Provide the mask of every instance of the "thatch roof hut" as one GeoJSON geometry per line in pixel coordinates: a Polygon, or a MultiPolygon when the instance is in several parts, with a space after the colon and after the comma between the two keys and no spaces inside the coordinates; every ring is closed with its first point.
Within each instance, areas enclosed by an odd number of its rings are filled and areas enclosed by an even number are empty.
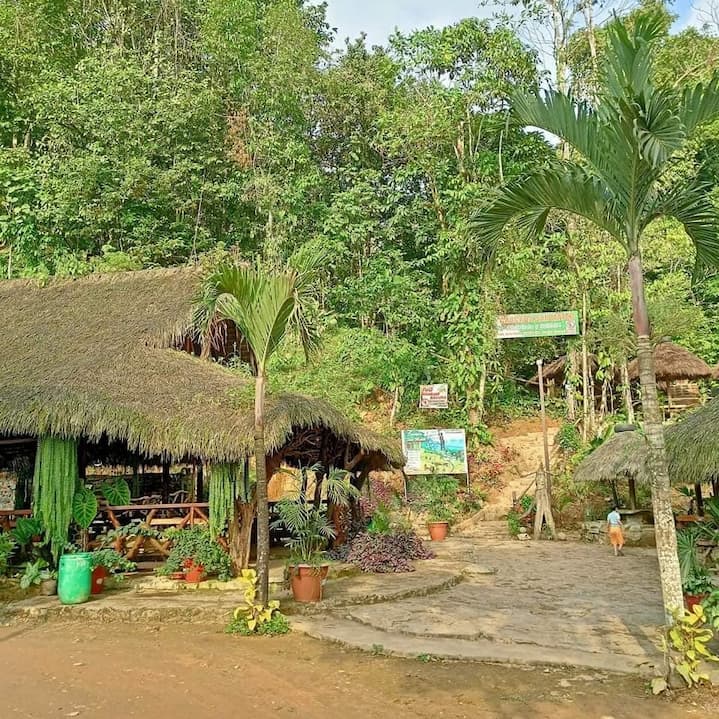
{"type": "MultiPolygon", "coordinates": [[[[568,355],[562,355],[543,366],[543,377],[546,383],[552,382],[559,387],[564,384],[568,362],[568,355]]],[[[593,376],[598,368],[598,362],[595,355],[589,354],[589,369],[593,376]]],[[[528,381],[529,384],[538,385],[539,381],[538,373],[535,373],[528,381]]],[[[578,359],[580,363],[576,370],[581,372],[581,358],[578,359]]]]}
{"type": "MultiPolygon", "coordinates": [[[[192,304],[201,277],[193,267],[90,276],[79,279],[49,281],[44,287],[31,280],[0,281],[0,321],[5,336],[0,365],[0,434],[31,436],[49,435],[124,442],[132,452],[174,459],[195,458],[211,461],[237,461],[253,452],[253,383],[218,364],[193,356],[190,335],[192,304]]],[[[297,451],[298,441],[318,445],[317,433],[328,432],[333,440],[324,444],[332,459],[359,454],[376,462],[400,466],[404,461],[399,445],[348,420],[325,400],[281,393],[268,397],[266,427],[268,452],[276,456],[297,451]]]]}
{"type": "MultiPolygon", "coordinates": [[[[671,382],[677,380],[690,380],[707,379],[712,376],[712,369],[706,362],[683,347],[674,343],[667,339],[663,339],[655,347],[653,352],[656,378],[660,382],[671,382]]],[[[629,363],[629,373],[630,379],[635,380],[639,378],[638,358],[629,363]]]]}
{"type": "Polygon", "coordinates": [[[575,471],[574,478],[576,482],[611,482],[621,478],[632,479],[644,484],[649,481],[649,474],[646,466],[647,442],[643,434],[635,430],[615,433],[587,456],[579,465],[575,471]]]}
{"type": "Polygon", "coordinates": [[[678,482],[688,485],[719,479],[719,398],[709,401],[702,407],[689,414],[683,419],[665,430],[665,439],[668,453],[670,474],[678,482]]]}
{"type": "Polygon", "coordinates": [[[643,434],[637,430],[616,432],[602,444],[594,450],[579,464],[574,474],[574,481],[579,482],[612,483],[619,479],[626,479],[629,483],[630,504],[632,509],[636,509],[636,483],[649,483],[650,475],[646,465],[647,455],[647,441],[643,434]]]}

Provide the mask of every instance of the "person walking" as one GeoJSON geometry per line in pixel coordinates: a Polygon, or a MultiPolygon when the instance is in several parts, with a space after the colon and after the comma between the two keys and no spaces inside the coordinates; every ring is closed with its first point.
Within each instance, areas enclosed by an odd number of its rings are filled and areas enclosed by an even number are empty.
{"type": "Polygon", "coordinates": [[[623,555],[624,540],[621,516],[617,507],[614,507],[607,517],[609,536],[610,541],[613,547],[615,556],[623,555]]]}

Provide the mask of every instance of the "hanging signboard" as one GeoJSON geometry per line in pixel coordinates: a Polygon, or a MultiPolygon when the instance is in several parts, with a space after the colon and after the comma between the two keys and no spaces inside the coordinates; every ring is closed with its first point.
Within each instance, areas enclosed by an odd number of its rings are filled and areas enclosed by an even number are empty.
{"type": "Polygon", "coordinates": [[[577,311],[566,311],[562,312],[553,312],[530,314],[520,314],[498,315],[497,320],[497,339],[504,339],[578,335],[579,331],[579,317],[577,311]]]}
{"type": "Polygon", "coordinates": [[[433,384],[431,385],[420,385],[420,392],[419,409],[448,409],[448,384],[433,384]]]}
{"type": "Polygon", "coordinates": [[[461,429],[417,429],[417,430],[402,430],[402,442],[403,452],[407,460],[404,470],[407,475],[456,474],[468,474],[467,456],[465,431],[461,429]]]}

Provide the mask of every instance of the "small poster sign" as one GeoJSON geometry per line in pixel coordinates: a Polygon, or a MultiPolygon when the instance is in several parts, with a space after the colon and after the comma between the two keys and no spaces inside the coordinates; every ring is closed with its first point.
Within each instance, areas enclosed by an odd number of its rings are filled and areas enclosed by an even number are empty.
{"type": "Polygon", "coordinates": [[[448,408],[448,384],[434,384],[430,385],[420,385],[420,394],[419,409],[444,409],[448,408]]]}

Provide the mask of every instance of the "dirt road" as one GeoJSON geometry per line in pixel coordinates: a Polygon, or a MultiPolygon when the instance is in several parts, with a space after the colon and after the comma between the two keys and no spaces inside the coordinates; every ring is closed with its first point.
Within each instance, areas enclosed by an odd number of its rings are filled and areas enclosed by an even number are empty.
{"type": "Polygon", "coordinates": [[[658,719],[711,716],[719,707],[716,694],[671,701],[648,697],[642,681],[596,673],[394,659],[357,653],[298,636],[250,639],[227,636],[214,627],[182,626],[94,625],[69,624],[0,627],[0,716],[11,718],[102,717],[106,719],[137,717],[212,719],[240,716],[315,719],[338,715],[345,719],[428,717],[487,719],[589,719],[651,717],[658,719]]]}

